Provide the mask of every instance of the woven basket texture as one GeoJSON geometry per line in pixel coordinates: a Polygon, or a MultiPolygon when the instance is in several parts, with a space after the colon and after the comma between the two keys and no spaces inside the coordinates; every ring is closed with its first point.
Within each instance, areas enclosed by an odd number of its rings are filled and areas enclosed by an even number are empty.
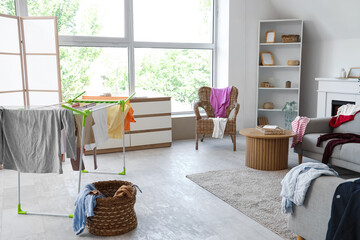
{"type": "Polygon", "coordinates": [[[282,41],[283,43],[287,43],[298,42],[299,40],[299,35],[282,35],[282,41]]]}
{"type": "Polygon", "coordinates": [[[106,197],[104,198],[97,198],[97,204],[94,210],[94,216],[87,219],[86,226],[89,232],[95,235],[104,236],[113,236],[123,234],[129,232],[137,227],[137,218],[134,210],[134,206],[136,201],[136,189],[134,186],[134,197],[130,198],[126,196],[120,197],[113,197],[116,191],[123,185],[133,186],[133,184],[126,181],[122,181],[115,180],[111,181],[101,181],[93,183],[98,190],[106,197]]]}

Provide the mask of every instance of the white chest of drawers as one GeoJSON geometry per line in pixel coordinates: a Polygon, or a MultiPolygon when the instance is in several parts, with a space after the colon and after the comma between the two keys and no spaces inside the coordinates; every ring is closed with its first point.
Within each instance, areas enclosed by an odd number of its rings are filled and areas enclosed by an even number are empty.
{"type": "MultiPolygon", "coordinates": [[[[170,147],[172,142],[172,133],[171,110],[171,97],[157,97],[155,98],[133,98],[130,102],[134,110],[134,117],[137,123],[130,123],[130,131],[125,131],[125,147],[126,151],[133,150],[147,149],[163,147],[170,147]]],[[[109,139],[109,140],[97,148],[97,154],[116,152],[122,151],[122,139],[109,139]]],[[[92,151],[87,151],[86,154],[92,154],[92,151]]]]}

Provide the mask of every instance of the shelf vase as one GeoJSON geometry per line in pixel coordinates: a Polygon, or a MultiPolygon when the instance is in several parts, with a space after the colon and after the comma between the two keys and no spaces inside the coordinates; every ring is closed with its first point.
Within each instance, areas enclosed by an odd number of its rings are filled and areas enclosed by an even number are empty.
{"type": "Polygon", "coordinates": [[[285,120],[285,127],[287,130],[291,130],[292,128],[291,122],[292,124],[292,122],[295,118],[297,114],[297,112],[295,111],[286,111],[284,112],[285,120]]]}

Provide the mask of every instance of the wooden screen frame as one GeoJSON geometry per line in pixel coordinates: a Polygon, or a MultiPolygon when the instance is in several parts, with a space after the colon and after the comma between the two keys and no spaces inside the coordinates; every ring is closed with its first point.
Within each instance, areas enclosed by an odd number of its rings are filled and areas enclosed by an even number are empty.
{"type": "Polygon", "coordinates": [[[29,92],[58,92],[58,96],[59,102],[62,102],[61,74],[60,69],[59,44],[58,30],[57,19],[56,17],[47,16],[43,17],[21,17],[3,14],[0,13],[0,17],[15,19],[17,20],[18,29],[19,49],[19,53],[12,53],[0,52],[0,55],[13,55],[20,56],[21,67],[22,89],[20,90],[0,91],[0,94],[12,93],[19,92],[23,92],[23,99],[25,108],[30,106],[30,101],[29,92]],[[58,90],[49,90],[29,89],[27,64],[26,57],[28,55],[36,55],[45,56],[47,55],[56,56],[57,68],[58,90]],[[47,20],[53,20],[54,24],[54,29],[55,49],[56,47],[55,53],[26,53],[26,46],[24,30],[24,20],[42,20],[40,19],[47,20]]]}
{"type": "Polygon", "coordinates": [[[0,17],[15,19],[17,20],[18,31],[19,47],[19,53],[12,53],[0,52],[0,55],[15,55],[20,57],[20,64],[22,73],[21,74],[22,86],[22,90],[14,90],[4,91],[0,91],[0,94],[12,93],[21,92],[23,93],[23,98],[24,106],[27,106],[27,98],[25,81],[24,74],[24,68],[23,55],[21,41],[22,43],[21,29],[20,22],[20,18],[16,16],[9,15],[3,14],[0,13],[0,17]]]}
{"type": "Polygon", "coordinates": [[[45,17],[20,17],[21,27],[21,33],[23,37],[22,39],[23,43],[24,75],[26,87],[25,91],[26,93],[28,106],[30,106],[30,100],[29,93],[32,92],[58,92],[59,96],[58,95],[59,103],[62,102],[62,98],[61,77],[60,68],[59,47],[57,18],[55,17],[47,16],[43,16],[45,17]],[[57,66],[58,90],[47,90],[29,89],[28,76],[26,56],[29,55],[34,55],[45,56],[47,55],[52,56],[56,56],[57,66]],[[56,51],[55,53],[26,53],[26,44],[24,30],[24,23],[23,25],[24,20],[53,20],[54,24],[55,43],[56,51]]]}

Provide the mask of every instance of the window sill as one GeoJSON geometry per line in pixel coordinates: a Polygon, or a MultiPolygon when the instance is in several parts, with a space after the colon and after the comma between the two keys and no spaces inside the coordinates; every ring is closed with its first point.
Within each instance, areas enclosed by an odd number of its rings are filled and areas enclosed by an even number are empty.
{"type": "MultiPolygon", "coordinates": [[[[173,114],[172,113],[171,118],[191,118],[196,116],[195,113],[182,113],[180,114],[173,114]]],[[[206,117],[206,114],[204,113],[199,114],[203,117],[206,117]]]]}

